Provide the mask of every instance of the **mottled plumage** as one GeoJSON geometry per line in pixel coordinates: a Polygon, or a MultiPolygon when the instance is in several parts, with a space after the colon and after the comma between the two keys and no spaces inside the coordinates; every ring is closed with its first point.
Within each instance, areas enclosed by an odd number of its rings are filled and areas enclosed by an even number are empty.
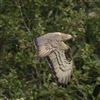
{"type": "Polygon", "coordinates": [[[71,39],[72,37],[71,35],[58,32],[53,32],[55,33],[49,33],[40,37],[37,38],[35,42],[36,46],[38,51],[37,52],[39,57],[45,57],[47,60],[53,73],[54,77],[59,83],[66,84],[70,81],[71,76],[73,68],[73,63],[71,55],[71,51],[70,47],[63,42],[65,40],[71,39]]]}

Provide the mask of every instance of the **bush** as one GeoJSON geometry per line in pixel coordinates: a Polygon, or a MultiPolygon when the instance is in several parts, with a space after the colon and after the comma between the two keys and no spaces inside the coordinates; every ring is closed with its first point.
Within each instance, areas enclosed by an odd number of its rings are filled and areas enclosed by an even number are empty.
{"type": "Polygon", "coordinates": [[[0,99],[19,100],[58,100],[94,100],[95,98],[100,99],[100,43],[100,0],[88,0],[90,1],[82,0],[52,0],[54,1],[46,0],[1,0],[0,19],[0,76],[0,99]],[[66,87],[59,85],[53,80],[47,63],[44,59],[40,62],[36,60],[35,49],[33,42],[34,38],[40,36],[49,32],[54,32],[58,31],[75,35],[78,37],[74,42],[72,41],[69,43],[72,48],[75,48],[75,53],[73,56],[75,67],[72,79],[69,85],[66,87]]]}

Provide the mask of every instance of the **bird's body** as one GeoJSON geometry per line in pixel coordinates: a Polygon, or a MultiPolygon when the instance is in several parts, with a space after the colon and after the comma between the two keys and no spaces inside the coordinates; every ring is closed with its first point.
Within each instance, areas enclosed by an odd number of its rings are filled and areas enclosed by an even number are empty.
{"type": "Polygon", "coordinates": [[[69,46],[64,43],[63,40],[66,40],[71,38],[71,36],[67,34],[56,32],[54,33],[50,33],[40,37],[36,39],[36,46],[38,50],[38,56],[41,57],[45,57],[47,60],[53,73],[54,77],[59,83],[63,84],[67,84],[70,80],[73,68],[73,62],[71,54],[71,50],[69,46]]]}

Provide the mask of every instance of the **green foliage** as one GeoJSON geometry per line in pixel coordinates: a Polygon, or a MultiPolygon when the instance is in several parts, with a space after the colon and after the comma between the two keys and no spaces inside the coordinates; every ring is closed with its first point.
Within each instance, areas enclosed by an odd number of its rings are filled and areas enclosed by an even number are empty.
{"type": "MultiPolygon", "coordinates": [[[[96,86],[100,86],[100,0],[43,0],[0,0],[0,100],[8,99],[9,100],[24,100],[22,99],[29,100],[91,100],[100,99],[100,90],[95,96],[93,93],[96,86]],[[74,60],[75,66],[72,79],[70,83],[67,87],[59,85],[52,78],[48,64],[43,60],[39,62],[36,58],[35,52],[35,48],[33,42],[34,38],[49,32],[54,32],[56,31],[65,32],[77,36],[77,39],[73,42],[72,40],[70,44],[72,48],[76,48],[75,54],[73,58],[74,60]]],[[[97,92],[99,88],[98,87],[97,92]]]]}

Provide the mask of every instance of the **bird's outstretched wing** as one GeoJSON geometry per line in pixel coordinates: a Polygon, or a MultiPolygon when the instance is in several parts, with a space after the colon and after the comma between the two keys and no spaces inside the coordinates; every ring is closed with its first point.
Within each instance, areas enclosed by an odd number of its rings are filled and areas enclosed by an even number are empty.
{"type": "Polygon", "coordinates": [[[58,48],[47,56],[47,59],[50,66],[51,70],[53,73],[54,77],[59,83],[63,84],[67,84],[70,80],[72,74],[73,66],[73,61],[72,60],[70,48],[65,44],[64,43],[60,43],[60,47],[58,45],[58,48]],[[62,45],[64,44],[64,46],[61,46],[62,45]]]}
{"type": "MultiPolygon", "coordinates": [[[[63,42],[64,39],[61,33],[56,34],[58,33],[54,34],[56,33],[50,33],[48,34],[47,34],[38,38],[37,37],[36,44],[38,51],[38,56],[41,57],[45,57],[47,60],[49,64],[55,78],[59,83],[63,84],[67,84],[70,80],[73,68],[73,63],[71,55],[71,51],[70,47],[63,42]]],[[[62,34],[66,36],[67,39],[67,36],[71,36],[70,35],[62,34]]]]}

